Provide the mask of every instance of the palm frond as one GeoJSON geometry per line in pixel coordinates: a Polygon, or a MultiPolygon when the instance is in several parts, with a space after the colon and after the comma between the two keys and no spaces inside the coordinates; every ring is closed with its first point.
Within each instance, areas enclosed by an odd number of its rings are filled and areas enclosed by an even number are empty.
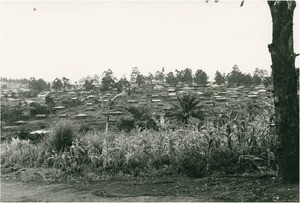
{"type": "Polygon", "coordinates": [[[169,117],[175,118],[179,121],[186,122],[190,117],[194,117],[199,119],[203,119],[203,113],[201,113],[201,109],[200,102],[195,96],[189,94],[185,94],[181,97],[177,97],[178,104],[172,104],[173,106],[170,111],[166,116],[169,117]]]}

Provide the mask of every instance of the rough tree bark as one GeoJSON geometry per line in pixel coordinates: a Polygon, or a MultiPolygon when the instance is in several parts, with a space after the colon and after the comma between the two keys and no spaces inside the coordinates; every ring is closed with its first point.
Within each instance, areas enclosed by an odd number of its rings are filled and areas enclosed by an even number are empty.
{"type": "Polygon", "coordinates": [[[269,46],[269,50],[271,54],[272,64],[272,70],[274,90],[274,98],[276,121],[276,129],[278,137],[277,147],[278,167],[278,179],[284,182],[292,182],[299,183],[299,100],[297,94],[297,82],[298,80],[295,67],[295,62],[296,54],[294,53],[293,40],[293,16],[296,5],[296,1],[267,1],[271,12],[273,23],[273,31],[272,42],[269,46]]]}

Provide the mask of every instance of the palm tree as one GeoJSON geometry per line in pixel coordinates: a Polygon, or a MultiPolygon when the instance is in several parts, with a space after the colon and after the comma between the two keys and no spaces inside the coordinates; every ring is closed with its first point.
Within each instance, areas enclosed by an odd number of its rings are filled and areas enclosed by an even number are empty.
{"type": "Polygon", "coordinates": [[[202,120],[204,119],[204,116],[201,110],[202,106],[199,105],[200,101],[193,95],[189,94],[185,94],[181,97],[177,97],[177,98],[179,105],[175,104],[171,104],[173,105],[170,112],[166,114],[166,116],[177,119],[177,121],[180,121],[184,123],[185,125],[188,124],[188,120],[192,117],[202,120]]]}

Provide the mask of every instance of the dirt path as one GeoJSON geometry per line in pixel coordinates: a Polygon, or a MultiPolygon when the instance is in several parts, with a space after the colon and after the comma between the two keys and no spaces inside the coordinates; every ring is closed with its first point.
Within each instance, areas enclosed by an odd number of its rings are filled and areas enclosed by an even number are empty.
{"type": "MultiPolygon", "coordinates": [[[[33,202],[40,201],[44,202],[48,201],[55,202],[71,202],[75,201],[94,202],[94,201],[99,202],[106,201],[104,202],[115,201],[129,202],[136,201],[140,202],[147,201],[169,201],[173,202],[178,201],[183,202],[188,201],[192,202],[199,201],[207,201],[207,199],[204,199],[186,196],[155,196],[147,195],[146,192],[138,194],[115,193],[112,191],[107,191],[105,187],[101,184],[86,185],[68,184],[61,184],[27,183],[21,182],[1,181],[1,202],[11,201],[16,202],[22,201],[25,202],[33,202]]],[[[130,189],[130,186],[126,186],[125,190],[130,189]]]]}
{"type": "Polygon", "coordinates": [[[269,179],[245,178],[212,178],[193,179],[184,177],[148,178],[143,178],[113,179],[94,182],[64,183],[49,183],[41,181],[18,181],[1,177],[1,202],[6,201],[11,201],[16,202],[20,201],[33,202],[37,201],[66,202],[80,201],[91,202],[103,202],[120,201],[124,202],[163,201],[174,202],[178,201],[183,202],[188,201],[192,202],[227,201],[251,201],[292,201],[299,202],[299,185],[285,185],[277,184],[273,181],[269,179]]]}

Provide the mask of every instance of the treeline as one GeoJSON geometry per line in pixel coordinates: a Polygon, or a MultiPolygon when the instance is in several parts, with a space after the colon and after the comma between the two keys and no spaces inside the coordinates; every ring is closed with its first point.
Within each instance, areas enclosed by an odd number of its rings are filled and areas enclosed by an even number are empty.
{"type": "Polygon", "coordinates": [[[29,80],[25,78],[19,79],[13,79],[4,77],[0,77],[0,81],[2,82],[9,83],[13,83],[24,84],[28,84],[29,80]]]}
{"type": "MultiPolygon", "coordinates": [[[[181,85],[183,84],[192,85],[206,86],[208,82],[208,75],[204,70],[198,69],[194,74],[191,69],[187,68],[183,70],[175,70],[175,72],[165,72],[164,68],[154,73],[149,72],[148,75],[143,75],[137,67],[133,67],[129,81],[124,74],[118,81],[111,69],[103,72],[101,76],[100,75],[88,76],[79,80],[72,85],[69,78],[63,77],[62,79],[56,78],[52,83],[48,83],[42,79],[37,79],[33,77],[29,79],[13,79],[1,78],[1,82],[14,82],[23,84],[27,84],[33,95],[40,92],[52,89],[57,91],[67,89],[76,86],[81,86],[88,91],[93,90],[108,91],[115,88],[120,92],[124,88],[129,88],[134,85],[140,86],[144,84],[153,84],[155,80],[156,83],[165,84],[172,86],[181,85]]],[[[258,85],[262,84],[268,86],[272,84],[272,77],[268,75],[266,70],[256,68],[253,74],[247,73],[242,73],[237,65],[235,65],[230,73],[227,74],[216,71],[214,79],[214,83],[218,85],[225,85],[229,87],[240,86],[240,85],[247,86],[258,85]]],[[[6,88],[3,85],[2,88],[6,88]]]]}
{"type": "MultiPolygon", "coordinates": [[[[124,74],[121,79],[117,80],[113,73],[111,69],[104,71],[101,77],[98,75],[90,76],[83,78],[78,82],[87,90],[93,90],[99,88],[100,91],[107,91],[116,88],[120,91],[123,87],[129,87],[129,84],[134,84],[140,87],[144,84],[153,84],[155,80],[155,82],[161,84],[166,84],[171,86],[182,85],[182,84],[193,85],[206,86],[208,82],[208,77],[207,73],[203,69],[198,69],[194,74],[191,69],[187,68],[183,70],[175,70],[175,72],[170,72],[166,73],[163,67],[161,71],[156,71],[153,75],[150,71],[147,76],[142,74],[136,66],[132,70],[129,81],[124,74]]],[[[237,65],[233,66],[233,67],[231,72],[227,74],[216,71],[214,79],[214,83],[218,85],[225,85],[229,87],[240,86],[240,85],[247,86],[263,85],[268,86],[272,84],[272,77],[268,75],[267,71],[262,69],[256,68],[253,74],[247,73],[242,73],[237,65]]],[[[60,81],[59,89],[63,88],[65,86],[60,81]]],[[[57,83],[57,80],[53,81],[57,83]]]]}

